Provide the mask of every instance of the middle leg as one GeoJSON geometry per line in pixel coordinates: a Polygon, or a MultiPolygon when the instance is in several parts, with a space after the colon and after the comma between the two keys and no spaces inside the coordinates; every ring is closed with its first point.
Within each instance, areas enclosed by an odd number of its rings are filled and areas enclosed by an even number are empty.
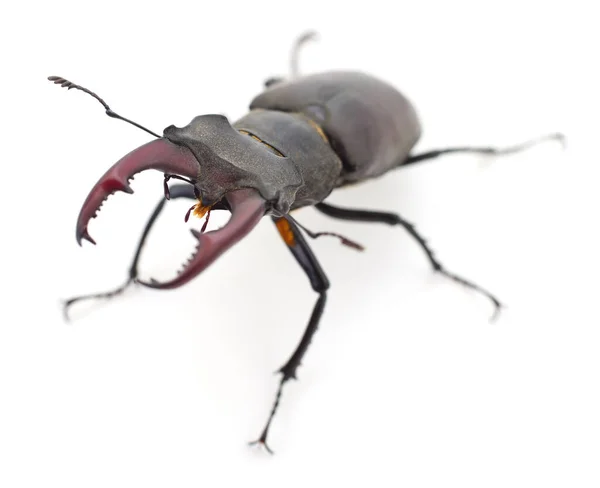
{"type": "Polygon", "coordinates": [[[355,209],[347,209],[323,203],[315,204],[315,208],[321,212],[331,217],[344,220],[379,223],[384,223],[390,225],[401,225],[416,240],[426,254],[434,270],[435,271],[464,286],[479,292],[486,296],[494,304],[494,312],[491,318],[492,322],[497,317],[502,305],[500,301],[491,293],[478,285],[458,275],[448,271],[436,258],[433,252],[423,237],[418,233],[413,224],[410,223],[397,214],[387,212],[383,212],[355,209]]]}

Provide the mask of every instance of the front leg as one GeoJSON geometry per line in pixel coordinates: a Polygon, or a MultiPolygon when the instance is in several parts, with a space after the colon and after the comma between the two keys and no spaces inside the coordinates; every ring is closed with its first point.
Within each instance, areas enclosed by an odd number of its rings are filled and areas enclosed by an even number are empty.
{"type": "MultiPolygon", "coordinates": [[[[140,257],[149,234],[152,227],[162,211],[167,201],[165,198],[161,198],[147,222],[139,241],[131,264],[128,273],[128,277],[124,284],[112,290],[104,292],[76,296],[64,301],[63,306],[63,311],[65,319],[70,319],[68,313],[72,305],[81,301],[87,300],[104,299],[110,299],[121,294],[134,283],[138,276],[138,268],[140,257]]],[[[179,184],[171,187],[169,194],[171,199],[176,199],[181,198],[192,199],[196,198],[193,187],[189,185],[179,184]]]]}
{"type": "Polygon", "coordinates": [[[326,291],[329,287],[329,281],[313,253],[305,240],[296,224],[285,216],[273,219],[282,238],[297,261],[303,269],[308,277],[312,287],[319,295],[308,324],[303,336],[294,352],[284,366],[277,371],[282,374],[275,400],[266,424],[258,440],[250,444],[261,443],[269,453],[273,453],[267,444],[268,432],[280,402],[283,386],[289,379],[296,379],[296,372],[307,350],[316,331],[325,306],[326,298],[326,291]]]}

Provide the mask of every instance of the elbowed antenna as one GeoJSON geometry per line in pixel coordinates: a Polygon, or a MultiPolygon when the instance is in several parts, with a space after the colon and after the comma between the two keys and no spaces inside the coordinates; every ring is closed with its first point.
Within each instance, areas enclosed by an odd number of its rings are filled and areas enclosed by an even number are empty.
{"type": "Polygon", "coordinates": [[[161,138],[162,137],[148,129],[135,122],[123,117],[112,111],[106,102],[101,98],[93,92],[79,85],[73,83],[61,77],[55,76],[49,76],[48,80],[61,85],[61,87],[65,87],[69,90],[73,88],[77,89],[86,93],[90,95],[100,102],[103,106],[105,108],[106,114],[110,117],[122,120],[134,126],[143,130],[157,138],[161,138]]]}

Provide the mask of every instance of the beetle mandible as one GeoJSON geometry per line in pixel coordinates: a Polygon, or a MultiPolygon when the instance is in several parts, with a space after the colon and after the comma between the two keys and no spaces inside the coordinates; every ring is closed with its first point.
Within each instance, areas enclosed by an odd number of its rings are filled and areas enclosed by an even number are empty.
{"type": "Polygon", "coordinates": [[[225,116],[212,114],[197,116],[185,127],[168,126],[161,136],[117,114],[96,94],[61,77],[51,76],[49,80],[64,87],[84,91],[99,101],[111,117],[123,120],[153,135],[156,139],[130,152],[110,168],[91,190],[81,209],[76,226],[76,237],[79,244],[85,239],[95,244],[88,231],[88,222],[95,217],[103,201],[116,191],[133,192],[128,183],[135,174],[150,169],[163,172],[165,198],[158,203],[141,236],[125,284],[113,291],[75,297],[65,302],[65,315],[72,304],[85,299],[114,297],[135,282],[154,289],[170,289],[180,287],[196,277],[222,254],[249,233],[265,215],[272,219],[284,242],[306,274],[318,298],[299,344],[287,362],[278,371],[281,376],[275,400],[265,425],[257,441],[271,452],[266,440],[286,382],[293,379],[316,331],[325,306],[329,281],[303,235],[313,238],[326,234],[339,238],[342,243],[360,250],[361,246],[341,235],[327,232],[314,233],[300,225],[290,214],[291,210],[311,206],[330,217],[352,221],[382,223],[401,226],[413,236],[426,254],[434,270],[454,281],[486,296],[494,304],[494,317],[501,307],[500,301],[484,288],[447,270],[437,259],[416,228],[398,214],[334,206],[323,202],[334,189],[379,177],[392,170],[452,153],[499,155],[514,153],[546,140],[565,141],[562,133],[551,134],[506,148],[482,147],[454,147],[414,154],[413,149],[421,135],[421,125],[416,111],[408,99],[387,83],[360,72],[327,72],[304,76],[297,75],[297,58],[301,46],[315,36],[312,32],[299,37],[292,49],[290,78],[267,79],[264,91],[252,100],[247,114],[231,125],[225,116]],[[138,263],[148,233],[169,198],[185,198],[197,201],[188,212],[207,219],[200,231],[191,230],[198,242],[195,253],[176,278],[166,282],[143,281],[138,278],[138,263]],[[211,210],[229,210],[232,216],[223,228],[204,233],[211,210]],[[167,185],[170,179],[185,180],[186,184],[167,185]]]}

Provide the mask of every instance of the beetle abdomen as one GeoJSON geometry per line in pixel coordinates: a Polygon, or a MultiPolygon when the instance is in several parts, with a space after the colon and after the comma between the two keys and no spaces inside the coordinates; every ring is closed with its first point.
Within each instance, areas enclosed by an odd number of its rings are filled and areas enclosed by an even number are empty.
{"type": "Polygon", "coordinates": [[[389,84],[360,72],[328,72],[298,78],[272,85],[251,102],[250,109],[264,109],[304,113],[320,125],[327,135],[333,148],[342,160],[344,167],[337,184],[339,186],[344,184],[378,176],[397,166],[403,162],[421,135],[421,126],[414,108],[406,98],[389,84]]]}

